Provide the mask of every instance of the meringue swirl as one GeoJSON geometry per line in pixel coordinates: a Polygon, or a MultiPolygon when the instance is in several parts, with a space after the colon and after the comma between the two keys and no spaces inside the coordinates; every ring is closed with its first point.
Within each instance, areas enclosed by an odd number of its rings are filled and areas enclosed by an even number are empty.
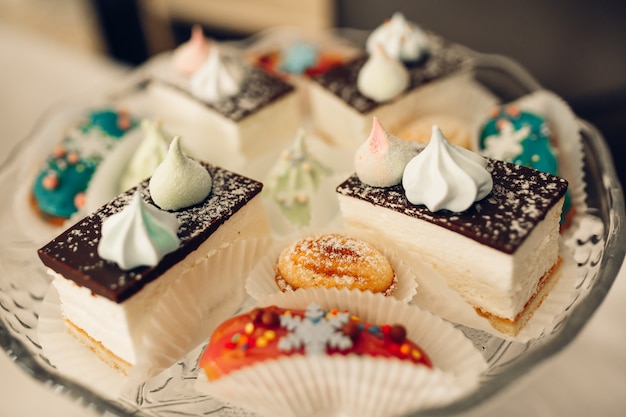
{"type": "Polygon", "coordinates": [[[493,181],[491,175],[486,168],[487,163],[486,159],[464,148],[453,145],[446,139],[438,126],[434,125],[432,129],[432,137],[425,149],[411,160],[405,168],[402,183],[408,200],[414,205],[424,205],[432,212],[444,209],[454,212],[461,212],[467,210],[473,203],[482,199],[490,193],[493,187],[493,181]]]}
{"type": "Polygon", "coordinates": [[[122,192],[127,190],[151,176],[156,168],[166,157],[170,140],[162,130],[160,121],[153,121],[145,119],[141,123],[142,130],[144,135],[141,143],[134,153],[120,180],[119,191],[122,192]]]}
{"type": "Polygon", "coordinates": [[[357,176],[362,182],[368,185],[376,187],[389,187],[400,183],[402,179],[403,174],[406,164],[417,154],[417,148],[409,143],[388,133],[379,122],[378,118],[374,117],[371,131],[366,141],[361,144],[357,150],[354,157],[354,165],[357,176]]]}
{"type": "Polygon", "coordinates": [[[371,54],[375,49],[377,45],[381,45],[389,56],[406,63],[419,61],[428,51],[428,39],[422,30],[415,24],[406,20],[404,16],[401,12],[395,12],[390,19],[386,21],[372,32],[369,36],[366,42],[366,49],[371,54]]]}
{"type": "Polygon", "coordinates": [[[232,59],[222,58],[222,55],[217,45],[213,45],[210,49],[208,57],[205,62],[195,73],[190,80],[190,90],[193,95],[198,98],[209,103],[214,103],[224,98],[230,97],[237,94],[241,89],[244,76],[244,68],[232,59]]]}
{"type": "Polygon", "coordinates": [[[204,35],[202,27],[199,25],[194,25],[191,32],[191,36],[189,40],[178,47],[173,53],[172,60],[175,70],[185,76],[190,76],[198,70],[206,60],[209,55],[210,47],[204,35]]]}
{"type": "Polygon", "coordinates": [[[377,102],[384,102],[392,99],[402,93],[408,88],[410,81],[409,73],[405,66],[399,61],[389,56],[382,47],[376,47],[368,59],[359,72],[357,79],[357,88],[362,95],[377,102]]]}
{"type": "Polygon", "coordinates": [[[123,210],[104,219],[102,223],[102,233],[97,250],[99,256],[103,259],[117,263],[122,270],[129,270],[139,266],[156,266],[165,255],[177,249],[180,243],[177,233],[179,222],[175,215],[161,210],[149,204],[145,203],[139,192],[135,192],[130,203],[123,210]]]}
{"type": "Polygon", "coordinates": [[[179,137],[174,137],[164,160],[155,170],[149,182],[149,189],[153,200],[157,206],[164,210],[179,210],[200,203],[210,194],[212,186],[212,179],[207,169],[197,162],[189,158],[182,152],[179,137]]]}

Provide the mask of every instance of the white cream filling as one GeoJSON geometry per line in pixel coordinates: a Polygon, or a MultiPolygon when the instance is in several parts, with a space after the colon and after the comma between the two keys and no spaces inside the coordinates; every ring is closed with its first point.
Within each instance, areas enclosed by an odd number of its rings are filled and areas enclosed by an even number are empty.
{"type": "MultiPolygon", "coordinates": [[[[154,311],[160,298],[169,288],[174,281],[183,274],[192,273],[195,265],[206,257],[210,256],[219,249],[237,240],[267,236],[269,232],[269,226],[260,195],[258,194],[214,232],[209,238],[180,262],[173,266],[157,279],[147,285],[134,295],[120,304],[99,295],[93,294],[88,288],[80,286],[59,274],[49,269],[48,273],[54,277],[53,283],[59,294],[62,316],[74,324],[117,356],[132,364],[136,364],[142,348],[142,341],[147,320],[154,311]]],[[[220,285],[226,285],[237,280],[220,280],[220,285]]],[[[181,311],[181,316],[186,313],[181,311]]]]}
{"type": "Polygon", "coordinates": [[[558,256],[559,220],[563,199],[548,211],[545,219],[537,225],[519,248],[512,254],[507,254],[452,231],[355,198],[338,195],[341,211],[347,230],[359,236],[380,239],[381,236],[408,250],[417,254],[445,278],[449,286],[459,292],[468,303],[498,317],[514,319],[534,293],[540,278],[556,263],[558,256]]]}
{"type": "Polygon", "coordinates": [[[466,88],[467,83],[471,82],[472,72],[462,72],[418,87],[366,113],[359,112],[328,90],[317,83],[311,81],[309,90],[311,115],[314,127],[331,141],[339,146],[349,149],[356,149],[368,136],[371,129],[373,117],[376,116],[388,131],[395,131],[414,119],[416,115],[428,112],[430,100],[437,95],[439,89],[443,87],[454,89],[457,85],[459,89],[466,88]]]}
{"type": "Polygon", "coordinates": [[[242,152],[248,155],[260,154],[272,149],[281,148],[291,142],[300,122],[300,105],[297,91],[290,92],[266,105],[261,109],[236,122],[213,110],[198,100],[163,83],[151,83],[148,92],[152,102],[156,104],[164,115],[164,125],[183,138],[183,146],[188,155],[206,161],[214,161],[216,150],[226,149],[231,152],[242,152]]]}

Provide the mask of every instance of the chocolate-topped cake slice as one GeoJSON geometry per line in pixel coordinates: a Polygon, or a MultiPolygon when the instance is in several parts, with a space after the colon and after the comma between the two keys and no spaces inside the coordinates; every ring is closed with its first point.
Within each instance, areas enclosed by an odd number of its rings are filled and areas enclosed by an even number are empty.
{"type": "Polygon", "coordinates": [[[299,125],[300,119],[298,94],[294,86],[247,63],[238,55],[222,51],[222,46],[212,42],[200,64],[183,74],[175,69],[172,62],[161,71],[157,70],[147,88],[148,93],[167,123],[176,126],[178,132],[189,139],[185,144],[191,156],[211,161],[216,146],[240,152],[247,156],[253,155],[282,146],[290,140],[299,125]]]}
{"type": "Polygon", "coordinates": [[[368,53],[330,69],[312,79],[310,89],[312,118],[315,128],[337,144],[350,149],[359,145],[371,127],[371,121],[374,116],[381,120],[390,131],[397,131],[420,114],[420,109],[426,109],[425,102],[445,83],[461,88],[471,81],[473,61],[465,50],[430,32],[424,32],[397,13],[373,32],[368,39],[368,53]],[[406,53],[394,56],[395,45],[406,45],[398,49],[406,53]],[[409,57],[405,56],[408,49],[416,51],[409,57]]]}
{"type": "Polygon", "coordinates": [[[447,142],[446,146],[430,144],[406,165],[402,182],[387,186],[374,186],[366,184],[354,174],[336,188],[341,211],[347,229],[356,233],[384,237],[418,255],[446,279],[448,286],[455,290],[497,329],[511,335],[517,334],[558,278],[555,273],[559,265],[559,220],[568,183],[564,179],[526,167],[495,160],[486,160],[464,149],[464,153],[470,153],[467,162],[461,150],[447,142]],[[467,167],[467,174],[457,167],[450,168],[445,165],[462,159],[467,167]],[[438,163],[424,162],[428,158],[438,158],[449,148],[453,156],[441,158],[438,163]],[[459,208],[453,204],[464,199],[465,205],[459,208]],[[437,152],[430,152],[430,147],[441,146],[437,152]],[[480,172],[484,160],[486,173],[480,172]],[[448,185],[443,183],[443,178],[451,180],[448,185]]]}
{"type": "MultiPolygon", "coordinates": [[[[70,331],[95,350],[111,365],[125,371],[137,362],[145,324],[159,299],[179,276],[191,281],[196,267],[217,251],[238,240],[269,235],[269,227],[261,200],[262,183],[216,166],[201,164],[185,157],[176,137],[165,160],[150,179],[119,196],[68,229],[40,249],[38,255],[54,279],[53,284],[59,294],[62,313],[70,331]]],[[[214,285],[222,290],[230,286],[228,277],[209,277],[204,277],[208,286],[214,285]]]]}

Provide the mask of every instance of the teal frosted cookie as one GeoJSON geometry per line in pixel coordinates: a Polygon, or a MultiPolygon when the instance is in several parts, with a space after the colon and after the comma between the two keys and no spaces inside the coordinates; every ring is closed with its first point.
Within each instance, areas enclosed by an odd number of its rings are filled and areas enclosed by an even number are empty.
{"type": "MultiPolygon", "coordinates": [[[[558,161],[554,147],[554,133],[548,121],[543,117],[537,114],[520,109],[517,105],[509,104],[494,109],[493,113],[483,126],[479,136],[479,151],[487,157],[533,168],[537,170],[559,176],[559,168],[558,161]]],[[[565,198],[563,210],[562,224],[571,208],[569,192],[565,198]]]]}
{"type": "Polygon", "coordinates": [[[479,141],[480,151],[488,157],[534,168],[554,175],[558,174],[558,162],[551,143],[553,134],[549,125],[543,117],[520,109],[514,105],[507,105],[496,109],[490,119],[485,123],[480,134],[479,141]]]}
{"type": "Polygon", "coordinates": [[[126,111],[118,111],[106,108],[93,111],[87,114],[85,118],[69,131],[46,159],[35,179],[32,189],[32,200],[34,208],[44,220],[53,224],[61,224],[84,206],[84,194],[94,173],[98,166],[107,155],[127,134],[138,126],[138,122],[131,117],[126,111]]]}

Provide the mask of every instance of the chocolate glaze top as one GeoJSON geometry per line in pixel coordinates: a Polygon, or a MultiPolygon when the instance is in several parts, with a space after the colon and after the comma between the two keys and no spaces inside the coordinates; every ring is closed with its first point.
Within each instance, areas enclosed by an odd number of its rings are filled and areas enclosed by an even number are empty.
{"type": "Polygon", "coordinates": [[[255,67],[247,66],[245,70],[246,74],[241,90],[235,95],[230,97],[226,97],[214,103],[205,102],[192,95],[191,91],[167,82],[167,81],[152,80],[156,82],[162,82],[186,95],[190,98],[200,102],[234,122],[238,122],[251,115],[257,112],[274,101],[290,93],[295,91],[295,88],[290,84],[267,73],[255,67]]]}
{"type": "Polygon", "coordinates": [[[204,164],[213,178],[212,191],[204,202],[188,208],[174,211],[180,223],[178,234],[181,244],[177,250],[166,255],[156,267],[141,266],[127,271],[121,269],[116,263],[98,257],[97,248],[101,233],[101,226],[104,219],[120,211],[129,204],[135,191],[139,191],[146,203],[154,205],[149,193],[148,180],[144,181],[134,188],[122,194],[67,230],[38,250],[38,255],[45,265],[58,273],[97,294],[119,303],[129,298],[150,282],[154,280],[206,241],[218,228],[262,190],[262,183],[221,168],[204,164]]]}
{"type": "Polygon", "coordinates": [[[423,220],[458,233],[507,254],[513,254],[521,245],[537,224],[543,220],[548,212],[565,194],[569,183],[564,179],[529,168],[500,161],[490,160],[487,167],[493,178],[494,183],[493,190],[482,200],[475,203],[466,211],[459,213],[444,210],[432,212],[422,205],[413,205],[407,199],[401,184],[386,188],[368,186],[360,181],[354,174],[336,188],[337,193],[371,203],[417,219],[423,220]]]}
{"type": "MultiPolygon", "coordinates": [[[[431,33],[427,32],[429,43],[429,52],[423,60],[407,67],[410,74],[410,82],[407,92],[422,85],[472,67],[473,61],[468,53],[457,46],[446,41],[442,38],[431,33]]],[[[362,55],[342,65],[335,66],[321,74],[314,77],[313,80],[331,92],[357,111],[364,115],[387,103],[379,103],[362,95],[357,88],[357,78],[362,67],[368,59],[368,55],[362,55]]]]}

